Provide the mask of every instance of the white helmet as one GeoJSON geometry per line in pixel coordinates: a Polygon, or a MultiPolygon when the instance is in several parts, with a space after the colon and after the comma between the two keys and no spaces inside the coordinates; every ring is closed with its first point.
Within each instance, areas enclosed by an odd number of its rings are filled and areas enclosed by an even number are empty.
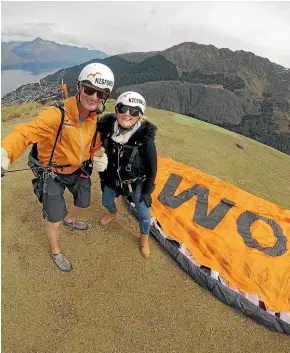
{"type": "Polygon", "coordinates": [[[78,78],[78,82],[82,82],[86,81],[91,84],[102,89],[108,90],[110,94],[113,89],[114,83],[114,75],[110,68],[103,64],[99,63],[92,63],[85,66],[80,73],[78,78]]]}
{"type": "Polygon", "coordinates": [[[128,106],[134,107],[138,107],[141,109],[142,113],[143,114],[144,114],[146,106],[146,102],[143,96],[136,92],[130,91],[122,93],[117,99],[116,104],[117,106],[120,102],[121,103],[128,106]]]}

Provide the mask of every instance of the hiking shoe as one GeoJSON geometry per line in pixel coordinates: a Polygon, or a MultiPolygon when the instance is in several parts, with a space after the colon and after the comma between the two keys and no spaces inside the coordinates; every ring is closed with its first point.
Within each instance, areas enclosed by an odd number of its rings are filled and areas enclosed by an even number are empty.
{"type": "Polygon", "coordinates": [[[70,222],[67,222],[64,218],[63,221],[64,225],[72,229],[80,230],[84,230],[88,229],[88,225],[84,222],[83,222],[76,220],[73,221],[69,223],[70,222]]]}
{"type": "Polygon", "coordinates": [[[62,271],[68,272],[72,270],[72,266],[71,264],[66,258],[63,253],[59,253],[57,254],[53,254],[53,260],[59,269],[62,271]]]}
{"type": "Polygon", "coordinates": [[[117,214],[117,212],[112,212],[114,213],[110,213],[106,215],[101,219],[100,224],[102,226],[104,226],[108,224],[115,219],[115,218],[117,214]]]}

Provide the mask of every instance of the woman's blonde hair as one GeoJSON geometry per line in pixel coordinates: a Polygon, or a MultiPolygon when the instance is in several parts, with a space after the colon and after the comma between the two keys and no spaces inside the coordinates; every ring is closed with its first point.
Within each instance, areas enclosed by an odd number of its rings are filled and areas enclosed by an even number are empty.
{"type": "Polygon", "coordinates": [[[145,122],[147,119],[148,118],[144,115],[142,115],[139,119],[139,120],[141,123],[141,124],[145,122]]]}

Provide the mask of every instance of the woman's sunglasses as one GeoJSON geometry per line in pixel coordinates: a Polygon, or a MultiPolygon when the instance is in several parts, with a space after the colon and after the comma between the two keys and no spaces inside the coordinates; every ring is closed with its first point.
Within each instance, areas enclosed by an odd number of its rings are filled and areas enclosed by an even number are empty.
{"type": "Polygon", "coordinates": [[[138,117],[141,113],[142,115],[141,109],[137,107],[133,107],[121,104],[118,104],[116,108],[119,113],[123,114],[127,112],[129,109],[129,114],[134,117],[138,117]]]}
{"type": "Polygon", "coordinates": [[[97,98],[102,99],[102,100],[107,98],[108,97],[108,93],[103,91],[98,90],[88,86],[82,84],[81,86],[83,87],[84,91],[84,93],[90,96],[94,95],[95,93],[97,94],[97,98]]]}

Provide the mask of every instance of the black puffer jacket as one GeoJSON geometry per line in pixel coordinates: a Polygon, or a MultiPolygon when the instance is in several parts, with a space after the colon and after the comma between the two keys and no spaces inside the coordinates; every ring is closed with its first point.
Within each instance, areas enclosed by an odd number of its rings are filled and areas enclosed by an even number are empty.
{"type": "Polygon", "coordinates": [[[121,181],[131,180],[140,178],[132,183],[132,189],[134,190],[139,182],[143,182],[142,189],[142,194],[150,194],[154,191],[157,168],[157,155],[155,143],[154,141],[157,127],[146,120],[135,133],[130,138],[127,143],[123,145],[115,142],[111,138],[116,117],[116,114],[107,114],[98,122],[98,130],[101,135],[101,140],[106,152],[108,156],[108,168],[103,172],[99,173],[101,181],[102,188],[106,185],[116,191],[120,195],[128,195],[129,192],[127,182],[121,183],[121,181]],[[138,147],[135,150],[136,154],[130,166],[130,159],[134,150],[134,147],[138,147]]]}

